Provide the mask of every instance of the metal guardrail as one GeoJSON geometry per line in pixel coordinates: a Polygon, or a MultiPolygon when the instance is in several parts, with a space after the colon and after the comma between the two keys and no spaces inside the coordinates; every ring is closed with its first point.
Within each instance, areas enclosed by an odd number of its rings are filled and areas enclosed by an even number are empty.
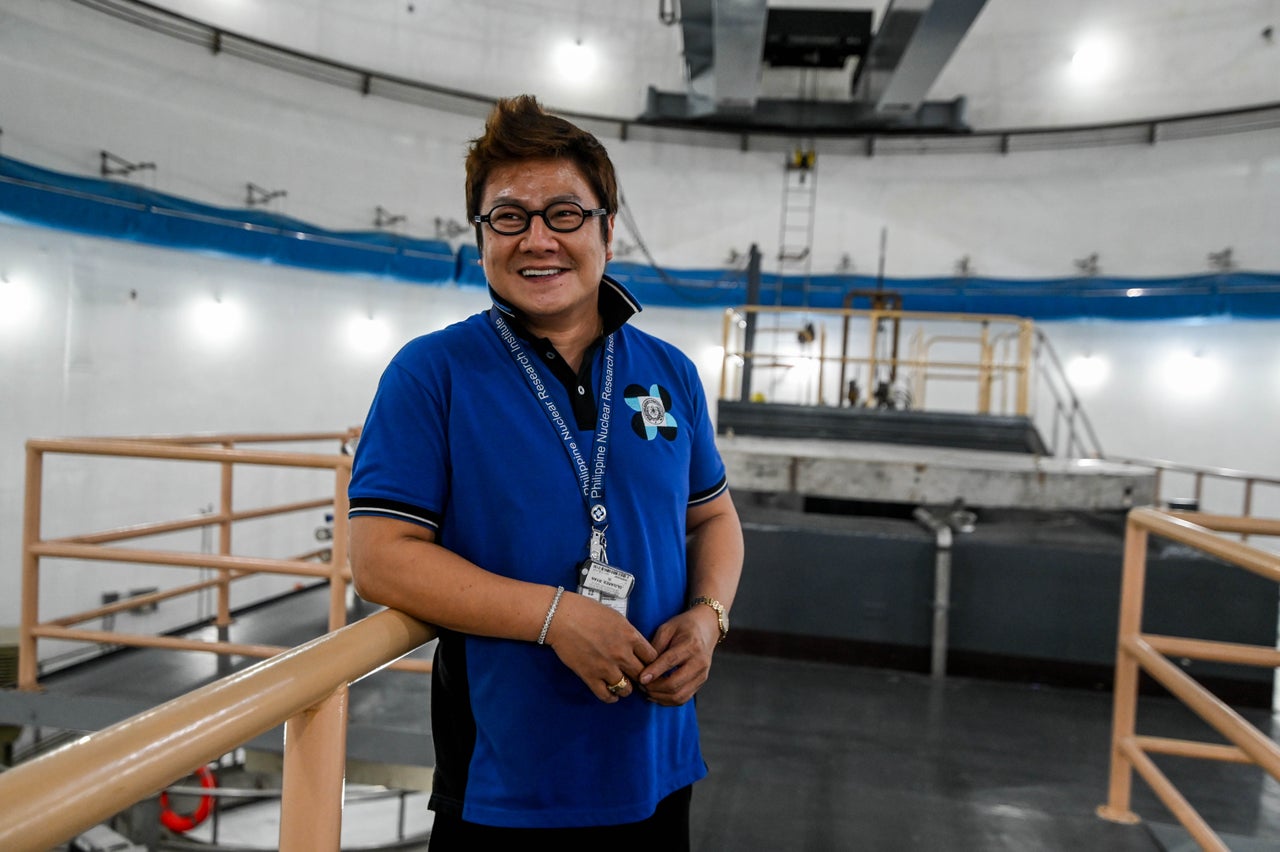
{"type": "MultiPolygon", "coordinates": [[[[115,646],[151,647],[263,658],[280,653],[285,648],[232,642],[226,634],[231,623],[230,584],[261,573],[321,579],[329,582],[329,631],[346,624],[346,590],[351,577],[347,557],[348,528],[346,494],[351,468],[351,454],[341,450],[358,436],[357,428],[340,432],[280,434],[240,434],[115,438],[34,439],[27,442],[18,687],[29,691],[38,688],[38,639],[61,639],[115,646]],[[152,522],[49,539],[42,537],[44,505],[44,457],[60,454],[217,465],[220,471],[219,504],[215,511],[188,518],[152,522]],[[40,620],[40,579],[43,562],[60,558],[214,570],[213,578],[127,598],[82,612],[40,620]],[[232,554],[233,525],[325,507],[333,511],[332,545],[287,559],[232,554]],[[220,630],[217,642],[173,636],[127,633],[111,629],[89,629],[78,625],[138,607],[147,606],[212,589],[217,595],[217,611],[211,623],[220,630]],[[243,465],[328,470],[334,473],[333,491],[322,498],[239,510],[233,504],[234,469],[243,465]],[[118,546],[122,542],[169,533],[208,528],[217,530],[218,553],[205,553],[118,546]],[[330,442],[341,451],[329,453],[244,448],[244,444],[330,442]]],[[[396,667],[429,672],[428,662],[415,660],[398,663],[396,667]]]]}
{"type": "MultiPolygon", "coordinates": [[[[1181,506],[1213,516],[1234,514],[1247,518],[1253,517],[1260,490],[1269,487],[1274,497],[1280,498],[1280,477],[1257,474],[1235,469],[1183,464],[1166,460],[1135,457],[1109,457],[1108,461],[1155,469],[1157,478],[1155,491],[1158,505],[1168,505],[1175,509],[1181,506]],[[1220,493],[1210,496],[1206,490],[1206,485],[1214,483],[1239,490],[1239,505],[1230,511],[1209,511],[1209,504],[1219,505],[1229,498],[1220,493]],[[1190,483],[1190,493],[1179,491],[1175,494],[1170,493],[1176,487],[1173,482],[1190,483]]],[[[1241,531],[1241,540],[1248,540],[1250,532],[1241,531]]]]}
{"type": "Polygon", "coordinates": [[[1280,649],[1143,633],[1142,623],[1148,540],[1152,534],[1191,546],[1239,568],[1280,584],[1280,557],[1223,537],[1216,533],[1280,535],[1280,521],[1192,513],[1175,515],[1148,508],[1130,510],[1126,530],[1114,696],[1110,778],[1107,804],[1098,807],[1098,815],[1113,822],[1135,823],[1141,820],[1131,809],[1132,775],[1136,771],[1204,851],[1230,852],[1229,848],[1149,756],[1157,754],[1259,766],[1275,781],[1280,781],[1280,746],[1184,672],[1169,656],[1269,668],[1280,666],[1280,649]],[[1139,735],[1136,730],[1139,673],[1146,672],[1232,744],[1228,745],[1139,735]]]}
{"type": "Polygon", "coordinates": [[[1036,352],[1034,357],[1038,381],[1034,385],[1051,399],[1048,435],[1043,437],[1053,453],[1070,458],[1087,458],[1100,459],[1105,457],[1101,443],[1067,377],[1066,371],[1049,339],[1041,329],[1035,329],[1036,352]]]}
{"type": "MultiPolygon", "coordinates": [[[[961,380],[974,383],[975,393],[971,411],[980,414],[1003,413],[1025,416],[1030,412],[1033,321],[1017,316],[875,309],[792,307],[764,305],[743,305],[725,310],[722,326],[722,357],[719,399],[740,398],[751,372],[811,366],[808,387],[790,390],[807,394],[808,399],[773,400],[828,405],[878,405],[877,386],[910,386],[910,408],[922,408],[930,381],[961,380]],[[928,338],[913,340],[909,353],[900,356],[898,348],[904,322],[920,327],[957,324],[977,330],[965,340],[976,345],[976,355],[964,358],[931,356],[928,338]],[[851,320],[865,321],[867,354],[852,356],[851,320]],[[824,320],[839,320],[844,327],[835,353],[827,353],[828,334],[824,320]],[[1000,346],[993,329],[1002,327],[1013,342],[1012,353],[1000,346]],[[785,335],[796,336],[797,344],[788,348],[781,344],[785,335]],[[837,393],[830,394],[829,375],[837,376],[837,393]],[[851,374],[856,396],[843,387],[851,374]],[[773,326],[762,320],[772,314],[773,326]],[[817,346],[816,354],[806,347],[817,346]]],[[[948,334],[944,340],[954,343],[960,338],[948,334]]]]}
{"type": "Polygon", "coordinates": [[[434,629],[398,611],[384,610],[79,740],[0,775],[0,848],[10,852],[42,852],[68,840],[282,723],[286,725],[279,850],[290,852],[339,849],[343,801],[348,685],[384,667],[434,638],[434,629]]]}

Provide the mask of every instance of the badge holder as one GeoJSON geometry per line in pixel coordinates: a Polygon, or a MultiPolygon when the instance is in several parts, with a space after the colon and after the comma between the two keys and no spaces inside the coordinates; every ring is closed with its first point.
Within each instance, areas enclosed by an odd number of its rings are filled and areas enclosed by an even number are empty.
{"type": "Polygon", "coordinates": [[[608,564],[604,533],[604,528],[593,528],[589,548],[589,557],[578,565],[578,593],[610,607],[625,617],[628,610],[629,597],[634,587],[635,579],[634,575],[619,568],[608,564]]]}

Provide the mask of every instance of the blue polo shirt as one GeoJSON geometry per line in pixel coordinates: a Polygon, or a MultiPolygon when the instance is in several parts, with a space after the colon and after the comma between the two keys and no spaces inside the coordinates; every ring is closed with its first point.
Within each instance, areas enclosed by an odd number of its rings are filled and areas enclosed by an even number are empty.
{"type": "MultiPolygon", "coordinates": [[[[686,607],[685,519],[688,508],[716,497],[727,487],[701,382],[692,362],[676,348],[626,323],[639,307],[623,287],[605,276],[599,296],[608,341],[589,352],[589,371],[556,374],[555,353],[544,341],[527,340],[508,307],[495,298],[495,308],[409,342],[384,371],[358,444],[350,489],[351,514],[393,517],[434,529],[437,542],[488,571],[553,587],[576,588],[576,567],[587,555],[591,526],[577,466],[566,448],[566,437],[574,441],[591,469],[597,428],[608,417],[607,456],[603,476],[609,562],[636,576],[627,617],[645,636],[686,607]],[[512,352],[512,331],[547,399],[512,352]],[[613,362],[612,393],[602,397],[609,355],[613,362]]],[[[438,644],[432,679],[432,730],[437,758],[431,808],[451,811],[472,822],[507,827],[570,827],[634,822],[650,817],[660,799],[704,776],[694,704],[661,708],[636,693],[615,704],[601,703],[546,645],[444,632],[438,644]]]]}

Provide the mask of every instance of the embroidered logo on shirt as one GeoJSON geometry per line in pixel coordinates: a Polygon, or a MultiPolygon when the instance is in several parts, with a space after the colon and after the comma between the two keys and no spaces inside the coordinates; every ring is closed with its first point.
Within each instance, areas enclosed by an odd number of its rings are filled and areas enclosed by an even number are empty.
{"type": "Polygon", "coordinates": [[[652,440],[659,435],[670,441],[675,439],[677,432],[677,422],[670,412],[671,396],[667,390],[656,384],[650,386],[647,390],[642,386],[633,384],[626,387],[624,395],[627,405],[638,413],[631,419],[631,425],[636,434],[647,440],[652,440]]]}

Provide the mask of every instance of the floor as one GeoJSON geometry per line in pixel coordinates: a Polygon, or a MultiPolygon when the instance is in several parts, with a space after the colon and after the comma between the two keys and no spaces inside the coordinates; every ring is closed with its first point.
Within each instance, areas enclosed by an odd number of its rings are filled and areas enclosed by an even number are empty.
{"type": "MultiPolygon", "coordinates": [[[[1088,850],[1092,852],[1150,852],[1198,848],[1141,782],[1136,783],[1133,808],[1146,819],[1140,825],[1117,825],[1098,818],[1094,810],[1106,797],[1110,702],[1105,694],[963,679],[936,682],[924,675],[724,653],[700,701],[704,750],[712,771],[696,788],[692,818],[693,847],[701,851],[848,850],[987,852],[998,850],[1088,850]]],[[[1280,848],[1280,789],[1254,769],[1172,763],[1165,768],[1235,852],[1280,848]]],[[[396,800],[350,802],[344,816],[343,849],[372,848],[393,842],[401,825],[409,838],[429,831],[430,819],[422,793],[406,797],[402,813],[396,800]]],[[[278,812],[269,804],[229,812],[218,829],[224,844],[268,847],[276,835],[278,812]]],[[[1148,699],[1144,706],[1143,731],[1197,735],[1201,725],[1167,699],[1148,699]]],[[[207,822],[192,838],[211,839],[207,822]]]]}
{"type": "MultiPolygon", "coordinates": [[[[1187,837],[1181,828],[1160,828],[1175,821],[1143,783],[1136,780],[1132,808],[1147,821],[1139,825],[1117,825],[1096,817],[1095,808],[1107,799],[1110,694],[956,678],[934,681],[929,675],[726,654],[719,659],[700,701],[704,748],[713,773],[698,786],[694,801],[694,847],[701,850],[951,850],[957,852],[1000,850],[1110,850],[1124,852],[1171,849],[1187,837]]],[[[1186,761],[1160,762],[1163,768],[1233,850],[1280,849],[1280,787],[1255,768],[1186,761]]],[[[1205,726],[1170,699],[1152,697],[1140,702],[1140,732],[1213,739],[1205,726]]],[[[1269,713],[1245,712],[1254,723],[1270,730],[1269,713]]]]}
{"type": "MultiPolygon", "coordinates": [[[[1123,826],[1099,819],[1094,809],[1106,799],[1111,702],[1108,692],[956,677],[935,680],[927,674],[754,655],[723,649],[699,700],[703,747],[712,773],[695,787],[692,820],[693,849],[708,852],[867,850],[893,852],[990,852],[994,850],[1096,850],[1100,852],[1153,852],[1196,848],[1142,781],[1135,780],[1132,806],[1145,822],[1123,826]]],[[[1280,848],[1280,787],[1254,767],[1169,759],[1159,764],[1235,852],[1280,848]]],[[[369,738],[425,736],[427,685],[421,677],[386,671],[356,685],[351,719],[369,738]]],[[[118,684],[141,682],[127,673],[166,671],[173,689],[182,678],[174,657],[192,659],[192,676],[199,682],[210,677],[208,658],[178,653],[158,669],[149,650],[49,678],[46,696],[64,707],[91,700],[95,690],[106,701],[118,699],[118,684]]],[[[1216,740],[1211,731],[1172,700],[1152,695],[1140,703],[1140,733],[1216,740]]],[[[399,816],[392,802],[347,811],[344,848],[371,848],[393,841],[399,816]]],[[[223,815],[219,839],[272,848],[274,815],[247,809],[223,815]]],[[[257,633],[256,624],[301,623],[286,613],[309,604],[304,594],[240,617],[241,635],[257,633]]],[[[431,821],[420,796],[407,798],[407,834],[425,831],[431,821]]],[[[1240,710],[1273,737],[1271,713],[1260,709],[1240,710]]]]}

